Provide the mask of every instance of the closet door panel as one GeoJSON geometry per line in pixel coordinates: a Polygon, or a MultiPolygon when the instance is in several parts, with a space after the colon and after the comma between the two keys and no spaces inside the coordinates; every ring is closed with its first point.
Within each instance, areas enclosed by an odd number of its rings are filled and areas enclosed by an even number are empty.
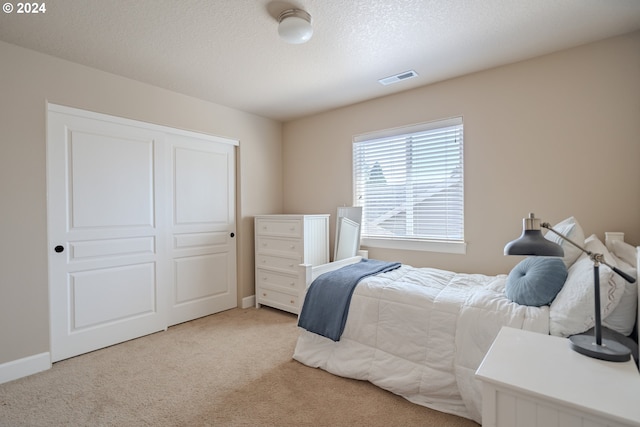
{"type": "Polygon", "coordinates": [[[168,323],[172,325],[232,308],[237,307],[235,216],[235,147],[225,144],[219,144],[182,136],[171,136],[169,140],[171,156],[170,165],[172,188],[171,207],[167,210],[171,213],[170,240],[172,244],[169,257],[173,260],[171,303],[168,323]]]}
{"type": "Polygon", "coordinates": [[[158,204],[165,190],[162,162],[165,135],[161,132],[109,121],[96,116],[83,116],[50,110],[48,118],[47,151],[50,309],[51,313],[51,353],[53,362],[164,329],[166,325],[161,302],[167,298],[168,281],[160,271],[166,262],[162,244],[164,239],[161,224],[166,221],[158,204]]]}

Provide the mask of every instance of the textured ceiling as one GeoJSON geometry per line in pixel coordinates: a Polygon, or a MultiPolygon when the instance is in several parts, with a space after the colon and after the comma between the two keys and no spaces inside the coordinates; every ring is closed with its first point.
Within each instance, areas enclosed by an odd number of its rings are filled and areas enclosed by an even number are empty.
{"type": "Polygon", "coordinates": [[[0,40],[230,107],[283,121],[369,99],[640,29],[640,0],[302,0],[296,1],[238,0],[48,0],[45,14],[24,15],[0,13],[0,40]],[[289,46],[278,38],[276,17],[283,9],[300,7],[312,15],[314,36],[307,44],[289,46]],[[389,86],[381,86],[377,79],[414,69],[420,76],[389,86]]]}

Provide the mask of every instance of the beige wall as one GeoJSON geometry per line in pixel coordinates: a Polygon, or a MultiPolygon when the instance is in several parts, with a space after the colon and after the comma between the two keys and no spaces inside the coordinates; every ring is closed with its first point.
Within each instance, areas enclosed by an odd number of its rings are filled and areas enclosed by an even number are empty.
{"type": "Polygon", "coordinates": [[[353,135],[383,129],[456,116],[464,116],[465,148],[465,239],[468,244],[466,256],[410,251],[370,250],[369,257],[403,262],[417,266],[433,266],[462,272],[493,273],[507,272],[520,259],[502,256],[504,244],[520,235],[522,218],[532,211],[544,220],[554,223],[570,215],[575,216],[588,234],[597,233],[602,239],[604,231],[624,231],[628,242],[640,245],[640,56],[640,32],[485,71],[286,123],[283,136],[284,172],[284,208],[287,213],[331,213],[334,221],[337,206],[352,205],[351,147],[353,135]]]}
{"type": "Polygon", "coordinates": [[[46,191],[46,156],[45,125],[47,101],[58,104],[236,139],[240,141],[238,153],[238,207],[237,211],[238,261],[238,298],[253,296],[253,216],[260,213],[276,213],[282,210],[282,186],[281,123],[189,97],[74,64],[0,42],[0,198],[2,205],[0,216],[0,233],[3,241],[0,247],[0,364],[49,351],[49,322],[47,268],[46,191]]]}

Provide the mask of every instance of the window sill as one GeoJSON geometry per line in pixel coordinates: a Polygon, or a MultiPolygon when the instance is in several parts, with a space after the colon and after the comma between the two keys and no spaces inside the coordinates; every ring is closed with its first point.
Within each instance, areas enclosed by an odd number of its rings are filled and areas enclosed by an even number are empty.
{"type": "Polygon", "coordinates": [[[394,249],[420,251],[456,254],[466,254],[466,242],[429,241],[420,241],[393,239],[380,239],[362,238],[361,245],[365,248],[375,248],[394,249]]]}

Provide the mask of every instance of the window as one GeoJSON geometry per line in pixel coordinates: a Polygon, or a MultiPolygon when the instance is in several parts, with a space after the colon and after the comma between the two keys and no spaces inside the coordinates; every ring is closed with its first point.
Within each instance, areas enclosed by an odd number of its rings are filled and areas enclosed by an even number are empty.
{"type": "Polygon", "coordinates": [[[354,205],[363,207],[362,236],[364,246],[465,253],[464,233],[463,140],[463,128],[462,117],[356,136],[353,145],[354,205]]]}

